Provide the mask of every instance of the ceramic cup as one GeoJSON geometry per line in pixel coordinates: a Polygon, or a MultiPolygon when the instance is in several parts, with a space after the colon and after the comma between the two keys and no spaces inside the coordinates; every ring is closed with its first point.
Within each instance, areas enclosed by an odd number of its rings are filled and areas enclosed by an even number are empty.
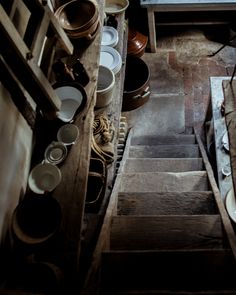
{"type": "Polygon", "coordinates": [[[79,135],[79,131],[78,127],[74,124],[66,124],[59,128],[59,129],[57,133],[57,139],[60,143],[61,142],[66,145],[71,145],[75,143],[79,135]]]}

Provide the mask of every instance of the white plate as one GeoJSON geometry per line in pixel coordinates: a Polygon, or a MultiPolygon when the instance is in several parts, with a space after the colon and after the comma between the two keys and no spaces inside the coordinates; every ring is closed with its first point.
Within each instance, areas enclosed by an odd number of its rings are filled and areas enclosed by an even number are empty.
{"type": "Polygon", "coordinates": [[[236,205],[234,191],[232,187],[228,192],[226,196],[226,208],[229,215],[231,219],[235,222],[236,222],[236,205]]]}
{"type": "Polygon", "coordinates": [[[122,65],[122,60],[120,55],[118,51],[112,47],[108,46],[101,46],[100,59],[100,65],[107,67],[115,73],[113,74],[117,74],[120,70],[122,65]]]}
{"type": "Polygon", "coordinates": [[[103,26],[102,35],[101,45],[104,46],[108,46],[115,47],[117,45],[118,41],[118,31],[114,28],[110,26],[103,26]]]}
{"type": "Polygon", "coordinates": [[[229,151],[229,145],[228,134],[229,133],[225,132],[222,138],[222,144],[225,149],[225,150],[229,151]]]}

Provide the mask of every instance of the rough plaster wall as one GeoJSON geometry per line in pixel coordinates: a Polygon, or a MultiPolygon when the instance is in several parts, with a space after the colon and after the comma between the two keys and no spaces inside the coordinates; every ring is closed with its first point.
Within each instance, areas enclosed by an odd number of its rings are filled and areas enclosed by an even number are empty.
{"type": "Polygon", "coordinates": [[[4,232],[9,224],[12,212],[18,203],[20,195],[25,192],[30,165],[32,144],[32,131],[22,116],[18,111],[13,103],[9,94],[5,88],[0,83],[0,155],[1,159],[0,172],[0,240],[4,238],[4,232]]]}

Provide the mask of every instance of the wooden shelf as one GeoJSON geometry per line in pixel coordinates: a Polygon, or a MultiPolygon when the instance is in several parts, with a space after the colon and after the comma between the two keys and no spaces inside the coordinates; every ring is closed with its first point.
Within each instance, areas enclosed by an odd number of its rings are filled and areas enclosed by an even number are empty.
{"type": "Polygon", "coordinates": [[[222,138],[227,130],[225,119],[221,113],[221,106],[224,100],[224,95],[222,85],[222,81],[231,79],[229,77],[211,77],[210,81],[211,83],[211,101],[212,115],[214,134],[215,149],[216,159],[216,164],[218,183],[219,188],[221,195],[222,200],[225,200],[226,195],[228,191],[232,188],[232,179],[231,175],[226,177],[222,174],[222,170],[226,165],[230,165],[230,156],[228,152],[223,148],[222,142],[222,138]]]}
{"type": "Polygon", "coordinates": [[[117,150],[119,135],[119,129],[122,105],[123,95],[124,80],[125,74],[125,69],[127,50],[127,45],[128,33],[127,24],[125,18],[125,14],[117,14],[116,18],[118,25],[117,29],[119,37],[119,41],[116,47],[115,47],[121,55],[122,59],[122,66],[120,71],[115,76],[116,80],[112,96],[112,101],[110,105],[103,108],[95,109],[94,116],[101,114],[106,114],[109,119],[113,124],[115,128],[115,132],[114,149],[115,153],[114,160],[107,168],[107,178],[106,191],[102,203],[99,208],[98,212],[92,213],[85,212],[86,230],[84,234],[83,245],[83,257],[86,257],[86,261],[83,261],[84,273],[82,274],[86,276],[86,272],[90,266],[89,264],[91,261],[92,255],[100,229],[110,196],[113,186],[116,175],[117,154],[117,150]]]}

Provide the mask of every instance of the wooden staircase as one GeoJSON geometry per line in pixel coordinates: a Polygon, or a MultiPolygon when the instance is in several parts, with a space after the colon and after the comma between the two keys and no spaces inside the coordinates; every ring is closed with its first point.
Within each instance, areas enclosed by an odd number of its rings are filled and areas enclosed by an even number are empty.
{"type": "Polygon", "coordinates": [[[180,295],[195,294],[236,294],[235,277],[236,273],[235,252],[235,236],[233,228],[220,197],[205,151],[199,137],[194,135],[183,135],[133,138],[129,135],[123,161],[119,171],[97,246],[95,250],[94,259],[87,280],[87,286],[94,268],[100,269],[100,277],[96,292],[87,292],[87,294],[102,294],[106,295],[127,294],[176,294],[180,295]]]}

